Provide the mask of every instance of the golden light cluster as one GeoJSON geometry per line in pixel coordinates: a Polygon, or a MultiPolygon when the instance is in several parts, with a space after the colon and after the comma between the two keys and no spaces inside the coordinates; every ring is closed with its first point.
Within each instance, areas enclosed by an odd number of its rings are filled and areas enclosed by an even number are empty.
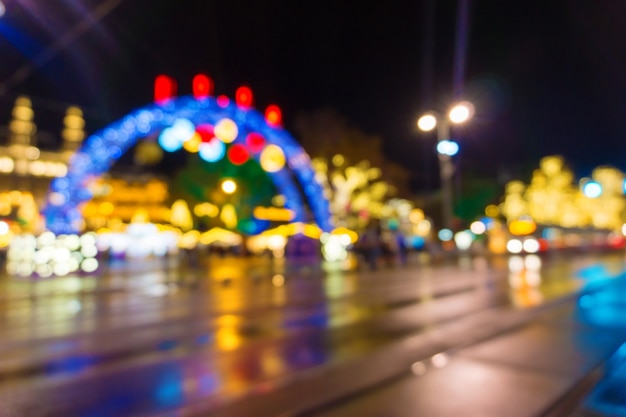
{"type": "Polygon", "coordinates": [[[335,224],[353,229],[364,228],[372,218],[380,219],[384,217],[385,213],[394,210],[386,206],[386,200],[392,192],[392,186],[380,178],[382,174],[380,168],[372,167],[369,161],[362,161],[355,165],[350,165],[346,157],[338,153],[328,160],[324,158],[316,158],[312,160],[312,166],[315,172],[315,179],[324,189],[324,196],[329,200],[330,210],[335,224]]]}
{"type": "Polygon", "coordinates": [[[513,223],[525,218],[531,219],[538,224],[574,228],[591,227],[616,231],[620,230],[624,222],[624,173],[612,167],[599,167],[594,170],[591,177],[582,179],[579,185],[575,183],[573,174],[565,165],[563,158],[552,155],[541,160],[539,169],[535,170],[528,185],[520,181],[513,181],[507,184],[503,203],[499,206],[499,210],[509,223],[518,227],[518,223],[513,223]],[[597,195],[585,195],[584,186],[591,180],[597,188],[597,195]]]}

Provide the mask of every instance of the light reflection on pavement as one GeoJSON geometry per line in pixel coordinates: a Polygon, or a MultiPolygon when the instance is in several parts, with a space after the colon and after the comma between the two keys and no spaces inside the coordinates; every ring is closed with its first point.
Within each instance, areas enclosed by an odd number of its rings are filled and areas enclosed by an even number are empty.
{"type": "Polygon", "coordinates": [[[108,416],[151,414],[202,401],[218,404],[252,390],[265,390],[302,370],[363,354],[400,337],[447,320],[496,307],[527,308],[576,292],[589,278],[576,273],[600,263],[605,274],[623,271],[623,255],[545,259],[540,257],[462,258],[457,262],[442,264],[424,263],[407,267],[345,273],[338,271],[326,273],[314,266],[273,265],[265,259],[242,264],[240,259],[211,259],[208,269],[190,270],[171,265],[169,270],[116,271],[103,278],[83,277],[34,282],[3,279],[0,284],[0,353],[0,404],[7,404],[8,415],[25,416],[57,415],[108,416]]]}

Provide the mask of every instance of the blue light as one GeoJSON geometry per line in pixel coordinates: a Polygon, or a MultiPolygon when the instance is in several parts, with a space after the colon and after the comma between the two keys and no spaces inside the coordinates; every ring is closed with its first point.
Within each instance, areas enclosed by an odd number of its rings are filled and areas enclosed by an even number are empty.
{"type": "Polygon", "coordinates": [[[423,237],[419,236],[413,236],[410,241],[411,242],[411,246],[415,249],[420,249],[424,247],[425,245],[425,240],[423,237]]]}
{"type": "Polygon", "coordinates": [[[449,140],[443,140],[438,142],[437,147],[437,152],[441,154],[449,156],[453,156],[457,154],[459,150],[459,146],[455,141],[449,140]]]}
{"type": "Polygon", "coordinates": [[[183,383],[183,378],[179,370],[175,370],[173,371],[169,371],[160,376],[159,380],[158,380],[155,392],[155,397],[157,404],[163,407],[173,407],[181,404],[184,398],[183,383]]]}
{"type": "Polygon", "coordinates": [[[595,181],[589,181],[583,185],[583,193],[586,197],[591,198],[596,198],[602,195],[602,185],[595,181]]]}
{"type": "Polygon", "coordinates": [[[57,178],[52,181],[52,188],[59,191],[64,190],[66,190],[69,186],[69,182],[67,178],[57,178]]]}
{"type": "Polygon", "coordinates": [[[212,140],[207,143],[202,143],[199,147],[198,155],[204,160],[208,162],[216,162],[223,158],[225,154],[226,149],[225,145],[222,141],[218,140],[212,140]]]}
{"type": "Polygon", "coordinates": [[[167,152],[174,152],[181,149],[183,145],[181,141],[177,137],[174,131],[170,128],[166,128],[160,133],[158,140],[159,145],[167,152]]]}
{"type": "Polygon", "coordinates": [[[450,241],[453,237],[453,232],[449,229],[443,229],[438,232],[438,236],[441,241],[450,241]]]}

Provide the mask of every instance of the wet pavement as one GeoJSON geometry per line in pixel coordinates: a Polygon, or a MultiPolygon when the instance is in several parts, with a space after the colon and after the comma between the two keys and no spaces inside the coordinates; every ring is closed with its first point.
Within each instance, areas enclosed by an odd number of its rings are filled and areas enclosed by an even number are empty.
{"type": "MultiPolygon", "coordinates": [[[[358,415],[318,409],[400,376],[421,357],[430,358],[472,345],[533,320],[546,309],[570,297],[586,284],[619,274],[624,268],[623,255],[547,259],[538,257],[484,258],[455,258],[446,262],[433,262],[426,258],[414,259],[410,267],[348,272],[316,266],[213,258],[207,267],[192,269],[184,265],[145,264],[132,270],[117,267],[101,278],[75,277],[37,282],[4,278],[0,283],[0,416],[101,416],[186,415],[270,416],[321,412],[331,415],[358,415]]],[[[501,354],[530,340],[552,345],[562,339],[551,339],[556,333],[540,326],[495,350],[501,354]]],[[[506,359],[475,347],[453,355],[461,373],[487,357],[500,361],[506,359]]],[[[594,337],[601,345],[599,356],[612,341],[594,337]]],[[[369,414],[365,415],[416,415],[410,414],[369,414]]],[[[453,366],[441,372],[453,372],[453,366]]],[[[529,375],[527,384],[535,384],[529,375]]]]}

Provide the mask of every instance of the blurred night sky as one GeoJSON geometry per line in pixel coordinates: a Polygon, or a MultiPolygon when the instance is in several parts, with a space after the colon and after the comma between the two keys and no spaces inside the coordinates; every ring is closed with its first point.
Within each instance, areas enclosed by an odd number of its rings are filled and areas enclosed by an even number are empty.
{"type": "MultiPolygon", "coordinates": [[[[91,133],[151,100],[153,80],[161,72],[177,78],[180,94],[190,94],[192,76],[203,71],[214,77],[217,93],[232,96],[239,85],[246,84],[253,89],[258,108],[274,102],[282,106],[287,129],[298,114],[328,107],[336,109],[356,127],[384,138],[386,156],[415,172],[418,188],[432,188],[437,181],[434,137],[417,132],[416,119],[426,109],[444,109],[451,102],[458,1],[420,0],[370,3],[356,0],[320,0],[313,2],[281,0],[226,0],[61,0],[42,2],[31,0],[2,0],[8,9],[0,21],[0,85],[8,83],[9,90],[0,96],[0,125],[6,125],[17,94],[31,95],[41,130],[59,131],[65,102],[84,106],[91,133]],[[29,67],[39,55],[81,21],[90,29],[41,66],[29,67]],[[90,23],[89,12],[98,7],[114,7],[100,22],[90,23]],[[22,81],[10,83],[19,67],[29,75],[22,81]]],[[[524,180],[543,155],[563,154],[578,176],[588,175],[593,167],[607,163],[626,171],[626,24],[626,2],[607,0],[470,0],[463,97],[476,105],[475,119],[456,133],[463,149],[459,160],[462,172],[508,179],[513,176],[524,180]]]]}

